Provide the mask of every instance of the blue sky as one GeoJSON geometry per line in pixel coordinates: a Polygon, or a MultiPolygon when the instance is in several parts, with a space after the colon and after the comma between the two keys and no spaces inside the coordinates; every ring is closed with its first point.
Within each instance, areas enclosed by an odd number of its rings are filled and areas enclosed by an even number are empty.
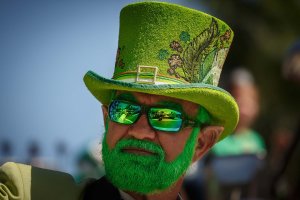
{"type": "MultiPolygon", "coordinates": [[[[20,1],[1,0],[0,5],[0,88],[1,92],[0,105],[0,140],[10,140],[14,148],[13,154],[20,160],[26,155],[27,144],[32,140],[40,143],[42,156],[51,158],[55,154],[54,145],[59,141],[64,141],[68,146],[70,152],[74,154],[89,141],[95,139],[100,139],[103,131],[101,108],[100,104],[87,90],[82,80],[83,76],[88,70],[92,70],[108,78],[112,77],[117,46],[119,23],[119,11],[125,5],[133,1],[128,0],[92,1],[20,1]]],[[[196,1],[178,0],[172,2],[196,8],[200,7],[196,1]]]]}

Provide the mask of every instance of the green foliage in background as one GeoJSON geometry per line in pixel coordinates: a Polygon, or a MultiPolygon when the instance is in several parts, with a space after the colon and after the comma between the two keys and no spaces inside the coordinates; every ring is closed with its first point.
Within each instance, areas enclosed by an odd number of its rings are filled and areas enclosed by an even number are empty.
{"type": "Polygon", "coordinates": [[[290,46],[295,42],[300,39],[300,1],[293,0],[285,1],[275,1],[269,0],[265,1],[259,0],[228,0],[224,1],[218,0],[202,0],[198,2],[211,8],[212,14],[220,18],[229,24],[235,33],[234,40],[224,67],[225,73],[238,66],[245,66],[253,73],[259,87],[261,95],[262,111],[262,117],[274,126],[286,126],[292,129],[296,122],[300,112],[300,85],[296,84],[284,79],[282,75],[282,63],[285,55],[290,46]]]}
{"type": "MultiPolygon", "coordinates": [[[[286,54],[291,45],[300,39],[300,1],[296,0],[281,1],[267,0],[198,0],[199,4],[204,5],[210,8],[211,14],[225,21],[233,30],[235,34],[234,40],[224,67],[223,75],[230,71],[234,68],[239,66],[243,66],[247,68],[252,72],[260,90],[261,100],[261,111],[260,116],[256,123],[256,128],[265,138],[269,148],[273,145],[272,135],[276,129],[280,128],[294,130],[300,120],[300,84],[284,79],[282,73],[282,65],[286,54]]],[[[300,179],[299,165],[294,162],[300,162],[294,159],[289,162],[284,178],[288,180],[285,191],[277,190],[277,199],[285,199],[292,190],[296,191],[294,187],[299,187],[300,179]]],[[[294,153],[294,157],[299,154],[299,148],[294,153]]],[[[227,78],[226,75],[221,78],[222,83],[227,78]]],[[[275,167],[270,166],[269,172],[275,167]]],[[[279,158],[276,162],[280,162],[279,158]]]]}

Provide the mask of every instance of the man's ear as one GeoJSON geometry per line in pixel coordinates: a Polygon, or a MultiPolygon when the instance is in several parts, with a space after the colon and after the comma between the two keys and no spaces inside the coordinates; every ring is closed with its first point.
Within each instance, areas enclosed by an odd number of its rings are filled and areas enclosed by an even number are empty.
{"type": "Polygon", "coordinates": [[[101,106],[103,114],[104,126],[106,124],[108,117],[108,110],[107,106],[103,105],[101,106]]]}
{"type": "Polygon", "coordinates": [[[193,162],[194,162],[200,159],[218,140],[220,136],[224,129],[224,127],[220,126],[206,126],[201,130],[199,135],[198,138],[194,156],[193,158],[193,162]]]}

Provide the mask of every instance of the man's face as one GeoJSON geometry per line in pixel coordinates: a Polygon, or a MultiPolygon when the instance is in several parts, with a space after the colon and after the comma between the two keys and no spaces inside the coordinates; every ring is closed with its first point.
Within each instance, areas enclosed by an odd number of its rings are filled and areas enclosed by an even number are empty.
{"type": "MultiPolygon", "coordinates": [[[[121,189],[143,193],[152,193],[159,190],[165,189],[177,181],[183,174],[190,164],[193,158],[196,143],[196,139],[200,129],[191,127],[186,127],[175,133],[166,132],[154,130],[147,121],[147,117],[144,113],[135,124],[129,125],[122,125],[108,120],[106,124],[106,131],[103,143],[103,157],[108,178],[117,186],[121,189]]],[[[190,102],[173,98],[162,96],[152,95],[140,93],[117,92],[116,97],[123,100],[132,101],[142,105],[153,106],[160,106],[167,105],[179,109],[186,113],[190,118],[195,119],[198,112],[198,105],[190,102]]],[[[104,108],[104,117],[107,117],[107,110],[104,108]]]]}
{"type": "Polygon", "coordinates": [[[249,84],[247,85],[236,85],[232,90],[232,94],[236,100],[237,103],[239,107],[239,118],[238,129],[241,128],[241,129],[248,128],[251,126],[257,116],[257,115],[259,111],[259,102],[258,93],[256,87],[253,86],[249,84]]]}

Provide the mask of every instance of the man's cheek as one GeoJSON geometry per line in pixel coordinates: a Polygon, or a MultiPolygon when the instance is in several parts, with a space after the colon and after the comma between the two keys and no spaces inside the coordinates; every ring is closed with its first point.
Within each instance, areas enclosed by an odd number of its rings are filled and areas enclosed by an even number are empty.
{"type": "Polygon", "coordinates": [[[118,142],[119,141],[126,136],[126,132],[128,128],[127,126],[118,125],[118,124],[111,122],[109,122],[106,127],[105,138],[108,146],[110,150],[113,149],[118,142]]]}

